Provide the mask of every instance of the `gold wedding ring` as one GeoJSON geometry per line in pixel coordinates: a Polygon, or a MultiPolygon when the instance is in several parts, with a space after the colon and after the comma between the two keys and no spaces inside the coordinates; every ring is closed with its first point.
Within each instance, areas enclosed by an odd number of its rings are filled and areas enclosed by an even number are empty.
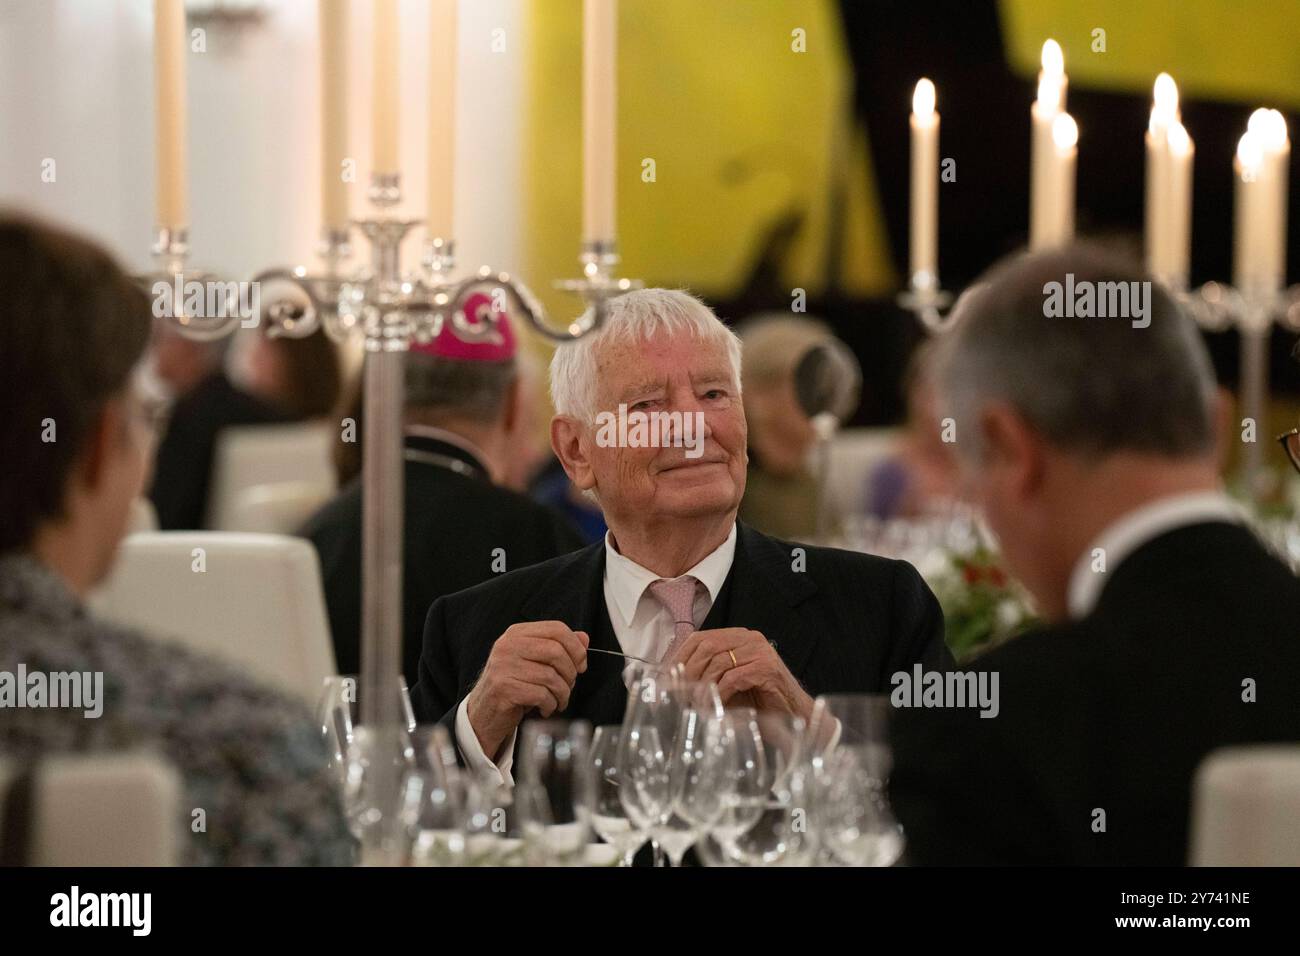
{"type": "Polygon", "coordinates": [[[728,653],[731,659],[733,666],[734,667],[738,666],[738,662],[734,654],[734,650],[728,649],[728,653]]]}

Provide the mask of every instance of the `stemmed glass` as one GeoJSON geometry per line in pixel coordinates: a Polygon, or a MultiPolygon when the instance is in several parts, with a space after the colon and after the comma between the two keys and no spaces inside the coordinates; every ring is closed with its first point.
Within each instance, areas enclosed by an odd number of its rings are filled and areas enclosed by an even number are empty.
{"type": "Polygon", "coordinates": [[[812,817],[812,771],[804,721],[796,715],[767,711],[740,710],[738,715],[729,717],[737,742],[738,761],[735,765],[735,787],[719,824],[712,830],[728,859],[742,865],[806,865],[813,861],[817,849],[812,817]]]}
{"type": "MultiPolygon", "coordinates": [[[[329,765],[338,775],[341,783],[346,775],[346,764],[349,751],[354,739],[354,731],[360,722],[359,695],[359,681],[357,675],[338,675],[325,678],[317,706],[317,717],[326,745],[329,765]]],[[[417,728],[408,689],[404,678],[399,678],[400,712],[408,735],[417,728]]]]}
{"type": "Polygon", "coordinates": [[[822,845],[836,863],[849,866],[892,866],[901,855],[904,845],[903,833],[874,777],[873,756],[868,748],[854,745],[842,745],[825,757],[817,774],[816,827],[822,845]]]}
{"type": "Polygon", "coordinates": [[[816,700],[810,724],[817,788],[817,827],[824,848],[839,862],[848,865],[891,866],[901,855],[904,844],[902,829],[892,813],[887,794],[888,779],[892,768],[892,751],[889,741],[890,704],[887,694],[870,695],[824,695],[816,700]]]}
{"type": "Polygon", "coordinates": [[[350,829],[362,846],[362,865],[397,865],[404,861],[408,847],[403,817],[406,780],[412,769],[411,753],[401,728],[364,726],[354,727],[342,770],[344,812],[350,829]]]}
{"type": "Polygon", "coordinates": [[[409,754],[411,765],[403,785],[403,815],[411,844],[411,861],[413,865],[453,865],[461,862],[465,854],[470,782],[458,766],[450,735],[442,725],[435,724],[417,728],[410,736],[411,749],[409,754]]]}
{"type": "Polygon", "coordinates": [[[620,866],[631,866],[636,853],[648,838],[647,832],[637,827],[630,818],[620,796],[625,774],[619,763],[622,728],[618,725],[606,725],[596,728],[592,741],[591,752],[594,775],[594,800],[592,818],[593,829],[603,840],[616,848],[621,854],[620,866]]]}
{"type": "Polygon", "coordinates": [[[731,775],[722,812],[712,828],[712,837],[724,849],[738,840],[758,821],[766,808],[774,780],[768,765],[757,713],[753,708],[729,708],[725,715],[731,753],[729,770],[731,775]]]}
{"type": "Polygon", "coordinates": [[[591,728],[586,721],[544,720],[527,722],[523,725],[519,769],[514,796],[529,861],[537,865],[581,863],[591,830],[591,816],[594,803],[594,777],[590,754],[591,728]]]}
{"type": "Polygon", "coordinates": [[[648,832],[656,849],[656,865],[661,865],[660,849],[666,852],[673,866],[679,866],[687,849],[722,812],[720,785],[726,781],[719,771],[724,752],[720,745],[723,709],[715,686],[686,681],[678,670],[644,670],[634,679],[625,715],[619,761],[627,785],[620,788],[620,797],[629,818],[638,829],[648,832]]]}
{"type": "Polygon", "coordinates": [[[317,707],[318,724],[326,745],[328,767],[334,774],[341,792],[345,814],[351,830],[361,843],[363,863],[391,864],[401,862],[404,853],[401,816],[407,775],[413,767],[415,758],[410,736],[416,725],[404,679],[399,684],[403,722],[395,727],[377,728],[360,725],[357,677],[350,675],[326,677],[317,707]]]}

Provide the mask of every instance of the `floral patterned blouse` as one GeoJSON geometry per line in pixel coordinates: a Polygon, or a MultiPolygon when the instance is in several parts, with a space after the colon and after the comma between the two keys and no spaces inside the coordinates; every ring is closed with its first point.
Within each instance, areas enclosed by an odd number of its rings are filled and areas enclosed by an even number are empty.
{"type": "Polygon", "coordinates": [[[0,555],[0,672],[8,672],[11,689],[22,664],[26,673],[102,672],[101,715],[88,717],[83,708],[17,707],[0,697],[0,756],[20,765],[52,753],[153,749],[176,766],[183,781],[181,863],[203,865],[346,865],[354,862],[355,846],[344,819],[338,792],[327,772],[324,742],[305,708],[241,675],[229,665],[94,618],[57,575],[27,554],[0,555]]]}

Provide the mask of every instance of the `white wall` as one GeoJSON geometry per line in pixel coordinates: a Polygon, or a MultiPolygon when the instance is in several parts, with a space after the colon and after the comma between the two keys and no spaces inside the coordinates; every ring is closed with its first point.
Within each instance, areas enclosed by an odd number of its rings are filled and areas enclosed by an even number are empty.
{"type": "MultiPolygon", "coordinates": [[[[0,205],[52,218],[85,231],[109,245],[133,270],[147,268],[154,227],[153,191],[152,0],[0,0],[0,205]],[[57,163],[55,183],[41,182],[42,161],[48,157],[57,163]]],[[[312,262],[319,229],[319,101],[316,0],[264,0],[265,15],[259,22],[236,25],[190,20],[207,30],[207,52],[189,54],[189,163],[192,263],[231,278],[247,278],[265,266],[312,262]]],[[[524,0],[461,0],[456,205],[458,257],[465,271],[483,263],[517,271],[522,264],[521,220],[524,0]],[[505,30],[506,53],[491,52],[492,30],[505,30]]],[[[402,0],[403,143],[405,215],[418,216],[423,210],[427,19],[424,0],[402,0]]],[[[352,0],[351,152],[357,157],[362,180],[354,188],[352,214],[361,214],[369,171],[370,4],[352,0]]],[[[405,263],[414,268],[422,234],[412,234],[405,263]]]]}

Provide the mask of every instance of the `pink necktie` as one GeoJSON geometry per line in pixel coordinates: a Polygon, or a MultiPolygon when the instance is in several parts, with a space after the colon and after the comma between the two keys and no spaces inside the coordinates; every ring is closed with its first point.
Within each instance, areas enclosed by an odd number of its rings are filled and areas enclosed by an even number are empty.
{"type": "Polygon", "coordinates": [[[650,584],[648,588],[654,598],[662,604],[672,615],[674,622],[674,635],[660,660],[667,659],[683,640],[698,628],[694,618],[694,606],[697,590],[701,582],[690,574],[672,579],[660,579],[650,584]]]}

